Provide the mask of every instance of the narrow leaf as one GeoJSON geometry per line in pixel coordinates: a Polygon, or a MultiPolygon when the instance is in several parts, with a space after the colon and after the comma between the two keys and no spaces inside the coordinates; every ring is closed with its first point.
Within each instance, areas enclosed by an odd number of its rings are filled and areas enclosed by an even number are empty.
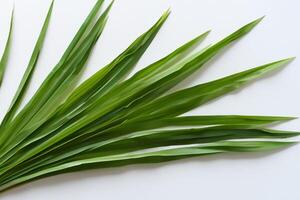
{"type": "Polygon", "coordinates": [[[57,174],[60,172],[76,171],[86,169],[106,167],[110,167],[126,165],[131,164],[152,163],[156,163],[185,158],[197,156],[201,156],[220,153],[233,152],[252,152],[267,151],[285,147],[295,143],[291,142],[260,141],[225,141],[223,142],[211,143],[191,146],[185,147],[175,147],[165,150],[153,150],[149,152],[132,152],[124,154],[101,157],[84,158],[57,166],[47,168],[35,173],[23,176],[19,178],[6,183],[6,184],[0,186],[0,191],[2,191],[22,183],[30,181],[35,180],[39,177],[41,178],[53,174],[57,174]]]}
{"type": "Polygon", "coordinates": [[[131,116],[136,117],[147,116],[147,119],[150,115],[154,118],[175,116],[179,115],[199,106],[200,105],[220,96],[237,89],[249,82],[255,79],[260,77],[268,72],[275,70],[285,65],[291,61],[290,58],[268,64],[248,70],[223,78],[210,82],[202,84],[189,88],[179,91],[156,100],[156,101],[147,105],[131,114],[131,116]]]}
{"type": "Polygon", "coordinates": [[[0,63],[0,88],[3,80],[3,79],[7,64],[9,55],[10,53],[10,47],[12,34],[13,26],[13,21],[14,11],[13,9],[11,16],[10,23],[10,27],[8,36],[5,46],[4,51],[1,58],[0,63]]]}
{"type": "MultiPolygon", "coordinates": [[[[33,73],[35,68],[42,48],[46,34],[49,24],[53,8],[53,2],[52,2],[45,20],[41,31],[35,46],[28,65],[19,85],[12,101],[9,109],[3,120],[1,125],[0,130],[3,131],[3,128],[9,124],[13,118],[26,92],[33,73]]],[[[4,135],[5,132],[1,135],[0,140],[0,144],[4,145],[3,144],[3,143],[9,135],[8,134],[4,135]]]]}

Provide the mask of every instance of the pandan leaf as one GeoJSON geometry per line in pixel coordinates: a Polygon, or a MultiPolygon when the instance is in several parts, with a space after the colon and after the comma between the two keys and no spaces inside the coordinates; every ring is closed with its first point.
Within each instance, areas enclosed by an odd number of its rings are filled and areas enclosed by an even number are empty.
{"type": "MultiPolygon", "coordinates": [[[[14,121],[9,131],[12,134],[16,134],[20,128],[25,126],[31,118],[35,115],[54,92],[58,85],[59,85],[66,79],[63,75],[67,73],[65,67],[65,63],[73,52],[77,52],[78,49],[80,49],[80,41],[83,40],[83,37],[87,30],[91,25],[97,14],[100,8],[103,3],[103,0],[98,0],[93,9],[82,25],[72,41],[63,55],[59,62],[45,80],[34,96],[31,99],[24,109],[22,109],[14,121]]],[[[73,67],[69,65],[69,68],[73,67]]]]}
{"type": "MultiPolygon", "coordinates": [[[[121,125],[126,128],[126,124],[132,124],[133,127],[141,120],[151,124],[151,120],[156,119],[170,117],[174,117],[181,114],[186,112],[212,99],[220,96],[239,88],[246,83],[254,79],[259,77],[268,72],[276,69],[288,63],[291,59],[287,59],[268,64],[242,72],[211,82],[198,85],[191,88],[185,89],[163,97],[156,100],[148,105],[146,105],[137,110],[126,117],[126,122],[121,125]]],[[[91,137],[91,132],[96,130],[93,129],[86,132],[84,137],[79,139],[81,142],[84,138],[91,137]]],[[[118,129],[118,132],[123,133],[124,129],[122,127],[118,129]]],[[[104,134],[100,131],[99,130],[97,134],[104,134]]],[[[57,144],[55,148],[59,147],[57,144]]],[[[69,143],[72,140],[68,140],[69,143]]],[[[104,131],[108,129],[106,128],[104,131]]]]}
{"type": "Polygon", "coordinates": [[[243,141],[233,142],[225,141],[227,142],[222,142],[212,143],[197,145],[189,147],[175,147],[165,150],[153,150],[149,152],[144,153],[134,152],[116,155],[100,157],[95,156],[91,158],[85,158],[67,163],[57,166],[53,167],[49,167],[33,174],[27,175],[21,177],[8,182],[0,186],[0,190],[3,191],[7,189],[25,182],[38,179],[40,177],[44,177],[48,175],[58,174],[60,171],[64,173],[69,172],[76,170],[81,170],[105,167],[110,167],[121,166],[130,164],[153,163],[158,163],[168,161],[181,159],[190,157],[216,154],[230,152],[252,152],[272,150],[285,147],[295,143],[291,142],[262,141],[251,141],[247,142],[243,141]]]}
{"type": "Polygon", "coordinates": [[[29,62],[25,72],[18,87],[10,106],[10,107],[3,120],[0,129],[2,133],[0,136],[0,144],[2,144],[3,146],[4,141],[10,136],[9,134],[5,132],[5,127],[8,126],[17,111],[25,93],[27,89],[38,60],[43,44],[49,24],[53,8],[53,3],[55,2],[52,2],[45,20],[41,31],[35,46],[29,62]]]}
{"type": "Polygon", "coordinates": [[[10,52],[11,41],[12,39],[13,23],[13,19],[14,11],[13,9],[11,16],[10,23],[10,27],[8,37],[5,46],[4,51],[1,58],[0,63],[0,88],[1,86],[3,81],[4,73],[5,73],[8,60],[10,52]]]}
{"type": "MultiPolygon", "coordinates": [[[[14,98],[0,126],[0,192],[21,184],[52,175],[89,169],[121,166],[130,164],[157,163],[191,157],[232,152],[252,152],[263,151],[286,147],[295,143],[282,141],[282,139],[298,136],[300,132],[295,132],[267,129],[268,124],[290,121],[293,117],[226,115],[181,116],[182,114],[235,90],[256,79],[289,63],[291,58],[277,61],[168,94],[165,93],[200,69],[223,49],[248,33],[260,22],[262,18],[252,21],[218,42],[193,53],[192,51],[196,45],[205,39],[209,31],[198,36],[159,60],[139,71],[130,78],[126,77],[140,59],[155,37],[171,12],[167,10],[152,27],[136,39],[133,43],[111,62],[78,86],[78,82],[95,45],[104,29],[113,2],[99,15],[103,0],[98,0],[59,61],[24,108],[20,109],[19,106],[25,94],[38,60],[49,23],[53,7],[52,3],[24,75],[14,98]],[[267,139],[272,141],[258,141],[258,139],[267,139]],[[255,141],[245,141],[250,138],[255,141]]],[[[12,15],[9,35],[0,64],[0,83],[1,83],[8,59],[13,20],[12,15]]]]}
{"type": "Polygon", "coordinates": [[[223,78],[210,82],[202,84],[189,88],[185,89],[163,97],[135,111],[131,116],[139,118],[145,116],[151,116],[155,118],[168,117],[176,116],[184,113],[212,99],[216,98],[239,88],[247,83],[252,80],[260,77],[266,73],[277,69],[285,65],[294,58],[286,59],[271,63],[242,72],[223,78]]]}
{"type": "MultiPolygon", "coordinates": [[[[122,105],[130,103],[128,101],[146,90],[148,91],[152,84],[163,85],[162,82],[169,82],[170,80],[175,81],[170,77],[165,75],[165,78],[153,76],[147,82],[144,78],[142,83],[139,81],[135,81],[136,77],[134,76],[119,87],[115,87],[105,95],[97,100],[96,102],[85,111],[87,114],[67,128],[37,147],[37,149],[27,153],[28,155],[25,157],[30,157],[39,152],[45,149],[83,127],[96,120],[100,117],[105,115],[122,105]],[[95,109],[97,108],[101,102],[101,109],[95,109]],[[162,79],[164,81],[159,81],[162,79]]],[[[221,41],[215,45],[209,48],[201,54],[191,61],[182,67],[182,71],[171,73],[170,76],[174,76],[175,80],[178,82],[178,77],[182,77],[187,74],[188,71],[194,71],[206,61],[207,61],[221,49],[233,41],[244,35],[252,29],[260,20],[260,19],[246,25],[221,41]]]]}
{"type": "MultiPolygon", "coordinates": [[[[87,85],[92,87],[99,86],[101,82],[99,81],[101,77],[98,76],[99,74],[102,75],[102,70],[100,70],[99,73],[89,79],[80,86],[78,88],[70,97],[62,107],[62,108],[58,110],[57,114],[49,120],[47,122],[47,129],[45,127],[39,134],[38,139],[42,135],[46,135],[54,131],[58,127],[67,122],[72,117],[67,116],[68,110],[64,109],[70,105],[80,106],[80,102],[74,100],[75,96],[78,96],[82,90],[82,87],[88,90],[84,90],[85,91],[89,90],[86,88],[87,85]],[[97,82],[93,82],[95,80],[95,76],[97,78],[97,82]],[[58,116],[62,113],[61,117],[63,117],[62,119],[58,116]],[[49,131],[49,133],[46,132],[49,131]]],[[[118,57],[123,57],[124,54],[127,58],[138,60],[141,56],[141,55],[149,45],[152,40],[166,19],[169,12],[166,12],[151,29],[138,38],[124,53],[118,57]],[[137,51],[138,54],[132,54],[133,51],[137,51]],[[139,49],[142,49],[142,53],[139,49]]],[[[36,128],[35,126],[28,129],[24,128],[25,130],[13,139],[14,146],[6,151],[4,154],[9,151],[17,145],[18,145],[18,141],[22,142],[25,138],[29,136],[36,128]]],[[[183,46],[177,53],[182,54],[188,49],[192,47],[200,38],[198,38],[183,46]]],[[[123,66],[117,59],[111,63],[111,64],[104,68],[104,70],[114,67],[118,67],[123,66]],[[114,64],[118,64],[117,66],[114,64]]],[[[10,154],[4,156],[3,159],[9,156],[21,148],[31,143],[32,143],[32,139],[31,141],[17,148],[13,149],[10,154]]],[[[83,93],[79,96],[81,97],[85,95],[91,95],[96,93],[91,91],[88,93],[83,93]]],[[[135,63],[129,63],[128,67],[132,67],[138,61],[134,61],[135,63]]],[[[74,110],[70,115],[73,116],[74,114],[74,110]]],[[[79,111],[77,110],[78,113],[82,108],[79,108],[79,111]]],[[[33,139],[34,142],[37,139],[33,139]]],[[[36,118],[40,119],[41,117],[36,118]]]]}
{"type": "MultiPolygon", "coordinates": [[[[92,48],[102,32],[104,26],[106,21],[106,17],[110,7],[99,17],[99,19],[93,27],[91,31],[87,34],[86,38],[82,41],[82,45],[77,52],[74,53],[66,63],[66,67],[71,67],[72,72],[65,75],[70,76],[70,79],[66,79],[59,85],[60,89],[56,88],[56,92],[52,93],[52,96],[49,101],[44,103],[41,112],[36,113],[36,115],[32,117],[30,123],[24,124],[24,126],[20,127],[21,122],[15,126],[13,125],[21,119],[24,123],[24,118],[28,117],[23,117],[23,113],[27,108],[25,107],[16,118],[12,123],[12,124],[6,132],[3,132],[9,135],[17,135],[14,137],[10,137],[11,139],[6,141],[6,145],[2,147],[2,153],[4,154],[19,143],[22,139],[27,137],[27,135],[31,133],[25,130],[30,125],[35,127],[42,123],[41,121],[45,120],[51,111],[55,106],[55,104],[58,104],[59,99],[65,95],[66,90],[72,85],[74,80],[76,81],[79,76],[81,75],[80,72],[85,63],[92,48]],[[19,134],[18,131],[20,128],[24,128],[19,134]]],[[[34,111],[35,106],[36,105],[32,105],[34,111]]],[[[57,74],[58,76],[63,75],[61,74],[57,74]]],[[[30,101],[27,105],[31,104],[30,101]]]]}

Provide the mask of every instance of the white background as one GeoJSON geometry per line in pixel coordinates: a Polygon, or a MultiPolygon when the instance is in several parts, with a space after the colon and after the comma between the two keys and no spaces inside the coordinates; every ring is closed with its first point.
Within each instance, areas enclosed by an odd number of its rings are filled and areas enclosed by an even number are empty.
{"type": "MultiPolygon", "coordinates": [[[[204,69],[181,86],[192,85],[283,58],[293,56],[299,56],[300,52],[300,4],[298,0],[225,0],[117,0],[110,14],[109,22],[88,64],[88,69],[83,77],[87,77],[109,62],[123,50],[140,34],[152,25],[165,9],[171,7],[172,14],[138,65],[135,71],[158,59],[188,40],[207,30],[213,29],[205,44],[218,40],[244,24],[260,16],[267,15],[262,23],[250,34],[230,47],[204,69]]],[[[126,199],[130,200],[149,199],[178,199],[269,200],[300,200],[300,144],[278,152],[254,154],[234,154],[191,159],[156,165],[144,165],[92,171],[57,176],[45,179],[13,189],[0,195],[0,200],[39,200],[126,199]]],[[[199,114],[252,114],[300,116],[300,58],[290,64],[283,70],[246,87],[240,91],[208,104],[192,112],[199,114]]],[[[15,18],[12,53],[3,86],[0,90],[0,112],[2,116],[10,101],[28,61],[50,3],[48,0],[15,0],[15,18]]],[[[32,95],[38,86],[60,57],[74,34],[93,5],[96,0],[57,0],[42,54],[27,99],[32,95]]],[[[5,42],[13,0],[1,0],[0,5],[0,43],[1,53],[5,42]]],[[[300,120],[295,120],[277,127],[290,130],[300,130],[300,120]]]]}

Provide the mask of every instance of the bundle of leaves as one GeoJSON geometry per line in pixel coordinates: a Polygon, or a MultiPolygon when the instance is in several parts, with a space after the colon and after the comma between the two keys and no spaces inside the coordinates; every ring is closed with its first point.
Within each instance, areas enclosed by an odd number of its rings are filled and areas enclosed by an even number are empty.
{"type": "MultiPolygon", "coordinates": [[[[223,49],[252,30],[262,19],[258,19],[247,24],[223,39],[195,53],[190,51],[207,36],[209,32],[205,32],[154,63],[139,71],[128,79],[127,76],[144,53],[169,15],[169,11],[165,12],[151,28],[140,36],[123,52],[116,58],[78,86],[78,81],[95,44],[103,31],[112,3],[99,15],[103,0],[98,0],[57,64],[49,74],[35,93],[24,107],[20,107],[40,55],[53,8],[53,2],[51,5],[28,65],[9,108],[2,121],[0,128],[0,191],[41,178],[58,174],[94,168],[110,167],[141,163],[156,163],[196,156],[233,152],[255,152],[281,148],[293,143],[281,139],[296,136],[299,132],[293,132],[265,129],[266,125],[292,119],[291,117],[223,115],[189,116],[183,114],[212,100],[242,87],[247,83],[287,64],[291,59],[285,59],[270,63],[222,78],[174,92],[168,91],[200,69],[223,49]]],[[[13,18],[12,14],[10,31],[0,65],[0,81],[2,81],[9,55],[13,18]]]]}

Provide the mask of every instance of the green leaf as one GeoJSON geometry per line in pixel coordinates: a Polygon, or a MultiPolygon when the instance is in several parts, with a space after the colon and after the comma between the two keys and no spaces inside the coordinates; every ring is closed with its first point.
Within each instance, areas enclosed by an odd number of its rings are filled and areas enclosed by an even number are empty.
{"type": "MultiPolygon", "coordinates": [[[[199,126],[222,125],[233,125],[250,126],[248,127],[255,126],[255,127],[259,126],[288,121],[296,118],[291,117],[267,116],[252,116],[230,115],[205,115],[201,116],[184,116],[178,117],[162,118],[154,119],[151,117],[148,119],[147,117],[133,120],[129,120],[121,124],[110,129],[105,130],[105,132],[112,133],[110,132],[116,133],[120,133],[124,134],[136,131],[140,131],[158,128],[170,127],[175,126],[173,127],[192,126],[199,126]]],[[[90,138],[88,136],[85,140],[90,138]]],[[[93,138],[94,134],[90,137],[93,138]]]]}
{"type": "MultiPolygon", "coordinates": [[[[176,145],[182,145],[198,143],[207,143],[225,140],[236,139],[263,138],[269,138],[273,139],[278,138],[286,138],[298,136],[300,132],[290,132],[273,130],[261,129],[245,128],[242,126],[212,126],[214,127],[204,128],[183,129],[173,130],[157,130],[143,131],[119,137],[115,136],[111,139],[107,140],[100,139],[97,144],[95,139],[91,146],[89,151],[106,154],[107,152],[111,154],[115,154],[122,153],[127,151],[140,150],[157,147],[176,145]]],[[[84,145],[87,147],[90,145],[86,144],[84,145]]]]}
{"type": "MultiPolygon", "coordinates": [[[[68,132],[72,132],[79,127],[85,126],[89,123],[97,120],[99,124],[99,117],[101,120],[101,117],[105,119],[109,118],[111,112],[115,116],[115,112],[119,110],[125,109],[125,115],[128,111],[126,110],[132,111],[132,106],[134,110],[139,106],[149,102],[158,97],[171,88],[186,78],[200,68],[209,60],[221,50],[232,42],[248,33],[262,19],[258,19],[244,26],[214,45],[185,60],[182,64],[173,66],[166,68],[160,66],[152,65],[137,73],[127,81],[117,87],[112,89],[109,93],[101,98],[87,109],[86,112],[87,113],[81,121],[79,120],[71,127],[65,130],[68,132]]],[[[97,125],[95,129],[99,129],[97,125]]],[[[117,117],[121,117],[118,114],[117,117]]]]}
{"type": "Polygon", "coordinates": [[[64,104],[62,109],[59,112],[64,113],[71,107],[75,107],[81,104],[91,97],[95,98],[101,96],[109,89],[121,81],[136,64],[144,53],[158,32],[169,15],[169,10],[163,14],[163,16],[150,29],[139,37],[121,54],[109,64],[100,70],[88,79],[75,90],[70,96],[64,104]]]}
{"type": "MultiPolygon", "coordinates": [[[[133,113],[137,120],[132,119],[132,122],[128,121],[134,126],[143,116],[147,116],[145,121],[158,118],[176,116],[185,112],[211,99],[222,95],[227,92],[231,91],[240,87],[252,79],[257,78],[264,74],[280,67],[288,63],[291,60],[289,59],[279,61],[268,64],[242,72],[214,81],[206,83],[171,94],[161,98],[137,111],[136,113],[133,113]],[[141,113],[144,115],[137,115],[141,113]],[[150,112],[153,110],[154,112],[150,112]]],[[[126,133],[126,131],[124,132],[124,127],[121,126],[116,133],[126,133]]],[[[55,149],[63,145],[56,145],[55,149]]],[[[85,146],[85,150],[90,148],[89,146],[85,146]]],[[[81,152],[77,148],[76,152],[81,152]]],[[[71,139],[66,142],[72,141],[71,139]]],[[[114,134],[113,137],[117,137],[114,134]]],[[[91,137],[93,142],[93,137],[91,137]]],[[[82,139],[79,140],[82,142],[82,139]]],[[[126,129],[126,123],[125,126],[126,129]]]]}
{"type": "Polygon", "coordinates": [[[159,120],[154,121],[154,123],[162,124],[162,126],[193,126],[218,125],[256,125],[256,126],[260,124],[262,125],[274,123],[287,121],[295,119],[294,117],[269,116],[254,116],[232,115],[203,115],[201,116],[185,116],[168,118],[164,118],[161,120],[157,119],[159,120]]]}
{"type": "Polygon", "coordinates": [[[11,41],[13,26],[13,21],[14,11],[13,9],[11,16],[10,23],[10,27],[8,36],[5,46],[4,51],[1,58],[0,63],[0,87],[1,87],[3,79],[7,64],[9,55],[10,53],[10,49],[11,41]]]}
{"type": "MultiPolygon", "coordinates": [[[[53,108],[59,101],[59,99],[63,98],[66,93],[64,93],[68,87],[72,86],[74,80],[75,80],[80,76],[80,72],[90,53],[94,45],[102,32],[104,26],[106,21],[107,14],[110,8],[110,5],[107,10],[100,16],[98,20],[94,26],[83,41],[83,44],[78,52],[74,53],[71,57],[72,58],[71,62],[67,62],[68,65],[73,67],[72,72],[68,74],[70,77],[70,79],[66,79],[56,90],[54,94],[48,99],[49,101],[44,104],[41,111],[35,114],[31,119],[30,123],[27,123],[21,132],[7,140],[5,146],[2,147],[2,155],[3,163],[11,155],[4,155],[17,145],[24,139],[31,134],[31,129],[35,129],[40,126],[41,123],[49,118],[47,117],[53,108]]],[[[8,133],[10,133],[16,129],[13,126],[8,133]]],[[[18,119],[12,122],[14,123],[18,122],[18,119]]]]}
{"type": "Polygon", "coordinates": [[[291,142],[260,141],[230,141],[225,141],[223,142],[211,143],[191,146],[185,147],[173,147],[169,149],[165,150],[154,150],[147,152],[132,152],[123,154],[115,155],[110,156],[85,158],[78,160],[73,161],[57,166],[52,167],[48,167],[39,171],[35,173],[26,175],[8,182],[0,186],[0,191],[3,191],[7,189],[22,183],[34,180],[53,174],[57,174],[61,172],[65,172],[76,171],[86,169],[106,167],[110,167],[126,165],[131,164],[152,163],[156,163],[185,158],[197,156],[201,156],[215,154],[219,153],[234,152],[248,152],[267,151],[285,147],[295,143],[291,142]]]}
{"type": "MultiPolygon", "coordinates": [[[[83,40],[79,50],[72,55],[66,63],[66,67],[70,67],[71,71],[66,78],[59,86],[47,101],[31,120],[29,124],[40,124],[36,127],[43,123],[39,123],[41,118],[45,118],[47,119],[54,114],[53,109],[57,107],[65,100],[69,93],[73,90],[76,85],[78,80],[81,76],[81,72],[83,71],[85,64],[91,53],[92,49],[96,43],[103,31],[107,21],[107,16],[111,8],[112,4],[111,3],[108,7],[99,18],[96,23],[91,30],[83,40]]],[[[24,129],[28,129],[27,125],[24,129]]]]}
{"type": "Polygon", "coordinates": [[[102,116],[116,109],[129,103],[136,98],[146,91],[153,90],[158,91],[162,88],[164,91],[175,85],[182,80],[187,77],[198,69],[224,47],[247,33],[254,28],[261,19],[258,19],[244,26],[211,47],[186,64],[180,69],[172,73],[168,73],[164,76],[161,75],[157,77],[154,76],[147,80],[142,78],[143,82],[139,81],[135,81],[136,77],[139,77],[139,73],[127,81],[120,85],[120,87],[116,87],[111,90],[105,95],[97,100],[95,103],[85,110],[85,114],[88,113],[88,115],[83,116],[69,127],[61,131],[38,146],[29,151],[22,156],[20,156],[18,160],[11,164],[7,169],[11,168],[44,150],[82,128],[102,116]],[[101,104],[101,110],[96,108],[101,104]]]}
{"type": "MultiPolygon", "coordinates": [[[[173,86],[185,77],[193,72],[197,69],[219,51],[231,42],[244,35],[252,29],[261,19],[252,22],[243,27],[232,34],[206,50],[191,61],[186,64],[180,69],[173,72],[174,69],[163,70],[159,70],[160,73],[153,75],[152,74],[146,75],[142,72],[137,74],[119,86],[112,89],[107,94],[100,98],[92,105],[85,111],[85,115],[66,129],[65,129],[55,136],[44,143],[45,147],[53,144],[57,141],[62,139],[97,119],[120,107],[125,106],[133,100],[137,98],[139,99],[141,95],[147,91],[151,90],[158,89],[156,86],[162,87],[166,84],[168,88],[170,80],[173,86]],[[186,73],[189,71],[191,73],[186,73]],[[101,108],[98,107],[101,105],[101,108]]],[[[152,68],[152,65],[147,69],[152,68]]],[[[160,67],[154,67],[155,69],[160,67]]]]}
{"type": "MultiPolygon", "coordinates": [[[[205,116],[179,116],[211,100],[219,97],[239,88],[249,82],[288,63],[290,59],[281,60],[206,83],[164,95],[169,90],[200,69],[210,60],[227,46],[249,32],[260,22],[261,18],[249,23],[218,42],[192,54],[194,47],[206,37],[209,32],[205,32],[156,62],[141,70],[128,79],[124,79],[139,60],[149,46],[169,15],[169,10],[146,32],[138,38],[114,60],[77,87],[76,86],[96,43],[104,28],[113,2],[97,17],[104,0],[98,0],[57,64],[47,77],[34,95],[18,114],[17,111],[35,68],[49,22],[53,6],[52,3],[27,69],[9,111],[5,117],[0,128],[0,192],[14,186],[51,175],[88,169],[119,166],[131,164],[164,162],[189,157],[231,152],[250,152],[270,150],[284,147],[294,143],[281,141],[281,139],[299,136],[300,132],[293,132],[265,129],[265,125],[286,121],[294,118],[286,117],[223,115],[205,116]],[[273,141],[245,141],[245,139],[260,139],[271,139],[273,141]]],[[[8,39],[0,65],[2,79],[8,56],[10,36],[12,31],[12,20],[8,39]]]]}
{"type": "MultiPolygon", "coordinates": [[[[45,20],[41,31],[35,46],[28,65],[19,85],[17,90],[12,101],[9,109],[2,122],[0,129],[1,131],[10,123],[18,109],[21,102],[26,92],[33,73],[35,68],[42,48],[46,34],[49,24],[53,8],[53,2],[52,2],[45,20]]],[[[9,135],[8,133],[3,132],[0,138],[0,144],[4,145],[3,144],[9,135]]]]}
{"type": "Polygon", "coordinates": [[[78,43],[82,40],[83,36],[86,32],[88,27],[90,27],[98,12],[104,0],[98,0],[93,9],[82,25],[62,57],[59,62],[45,80],[42,85],[31,99],[27,105],[23,108],[16,118],[11,126],[12,126],[11,131],[10,129],[11,134],[18,132],[17,128],[23,127],[40,109],[48,99],[54,92],[57,86],[56,85],[64,81],[66,77],[60,77],[63,71],[66,73],[64,68],[64,64],[73,52],[77,52],[78,47],[80,43],[78,43]],[[56,80],[60,78],[61,82],[56,80]],[[57,81],[58,83],[54,82],[57,81]]]}
{"type": "MultiPolygon", "coordinates": [[[[153,130],[137,132],[124,135],[126,133],[126,129],[121,129],[110,132],[106,137],[94,138],[86,142],[83,141],[79,144],[75,144],[58,149],[54,152],[43,157],[38,157],[35,159],[25,163],[19,167],[21,175],[23,174],[43,166],[47,166],[58,162],[60,164],[69,160],[73,160],[81,157],[86,154],[91,155],[97,154],[102,156],[119,154],[134,151],[157,147],[160,147],[174,145],[182,145],[198,143],[208,143],[225,140],[234,139],[265,138],[275,139],[278,138],[286,138],[298,136],[300,132],[294,132],[280,131],[267,129],[247,128],[245,121],[247,120],[251,120],[251,126],[255,117],[251,116],[245,116],[240,119],[235,116],[216,116],[215,118],[222,123],[226,119],[235,123],[243,122],[237,125],[223,126],[215,126],[206,128],[169,130],[153,130]]],[[[265,122],[268,117],[257,117],[265,122]]],[[[201,125],[206,123],[211,124],[211,120],[205,121],[201,125]]],[[[14,173],[16,174],[16,169],[14,169],[14,173]]],[[[213,115],[210,119],[214,119],[213,115]]]]}
{"type": "MultiPolygon", "coordinates": [[[[266,73],[274,70],[288,63],[292,59],[285,59],[248,70],[223,78],[210,82],[202,84],[189,88],[185,89],[163,97],[156,100],[145,105],[131,113],[125,117],[126,123],[122,125],[118,130],[122,133],[123,127],[131,124],[131,126],[136,127],[139,122],[143,121],[147,123],[151,126],[151,121],[157,119],[173,117],[177,116],[186,112],[203,104],[212,99],[216,98],[239,88],[245,84],[252,80],[260,77],[266,73]]],[[[80,141],[88,137],[93,137],[93,135],[99,135],[104,133],[101,133],[109,128],[105,127],[97,131],[97,129],[88,130],[82,138],[79,138],[80,141]]],[[[103,123],[99,125],[103,127],[103,123]]],[[[145,124],[144,127],[148,127],[145,124]]],[[[68,140],[69,142],[73,140],[68,140]]]]}
{"type": "MultiPolygon", "coordinates": [[[[94,138],[76,145],[62,148],[57,150],[53,153],[49,154],[48,159],[37,158],[33,163],[36,165],[39,161],[43,165],[47,165],[59,161],[63,161],[66,159],[84,155],[88,152],[96,152],[97,155],[116,154],[150,148],[174,145],[181,145],[199,143],[205,143],[233,139],[265,138],[269,138],[273,139],[278,138],[286,138],[298,136],[300,132],[292,132],[264,129],[260,129],[248,128],[244,126],[234,126],[216,126],[205,128],[182,129],[168,130],[151,130],[129,133],[131,134],[126,134],[123,132],[111,132],[105,136],[98,138],[94,138]]],[[[30,163],[28,163],[21,169],[23,169],[30,163]]]]}
{"type": "MultiPolygon", "coordinates": [[[[40,135],[46,135],[48,130],[50,131],[50,133],[62,124],[67,122],[71,117],[67,115],[68,109],[64,108],[73,107],[81,103],[81,99],[75,99],[79,96],[84,99],[86,95],[87,96],[94,94],[94,98],[96,91],[88,91],[93,88],[101,86],[101,78],[105,78],[103,85],[105,88],[107,85],[107,78],[102,76],[105,75],[102,70],[100,70],[99,73],[89,79],[78,88],[70,97],[59,111],[52,119],[54,119],[54,123],[46,122],[50,125],[50,129],[43,129],[45,130],[38,134],[40,135]],[[59,114],[61,114],[63,118],[59,118],[59,114]]],[[[104,68],[105,73],[112,68],[120,69],[120,67],[124,67],[124,62],[118,62],[121,60],[126,61],[128,64],[126,70],[130,70],[148,47],[158,31],[163,24],[167,18],[169,12],[166,12],[151,29],[138,38],[129,48],[114,61],[111,64],[104,68]],[[126,58],[125,60],[122,58],[126,58]]],[[[30,135],[41,123],[41,118],[44,118],[44,115],[40,115],[36,114],[36,115],[24,129],[18,136],[14,137],[10,142],[15,144],[11,146],[13,147],[30,135]],[[38,122],[33,122],[35,118],[38,122]],[[32,124],[34,126],[29,126],[32,124]]],[[[187,49],[191,48],[199,39],[197,38],[189,43],[181,49],[179,53],[183,54],[187,49]]],[[[112,83],[111,87],[119,81],[115,78],[120,75],[113,72],[112,71],[111,78],[112,83]]],[[[14,149],[11,153],[2,157],[5,160],[13,154],[24,146],[24,145],[14,149]]],[[[45,104],[42,110],[44,114],[51,112],[47,109],[45,109],[45,104]]],[[[65,92],[59,91],[55,92],[64,96],[65,92]]],[[[52,105],[56,103],[53,99],[49,101],[52,105]]],[[[110,7],[106,11],[102,16],[105,17],[110,7]]],[[[100,17],[98,21],[99,23],[104,20],[100,17]]],[[[91,36],[85,37],[92,42],[94,40],[90,40],[91,36]]],[[[53,106],[48,106],[49,110],[53,109],[53,106]]],[[[10,148],[4,152],[4,154],[12,149],[10,148]]],[[[70,115],[74,115],[74,111],[70,115]]],[[[84,42],[85,45],[89,42],[84,42]]],[[[98,95],[102,94],[99,91],[98,95]]],[[[65,84],[68,86],[71,84],[65,84]]]]}
{"type": "Polygon", "coordinates": [[[131,116],[139,119],[144,116],[151,118],[170,117],[179,115],[199,106],[213,99],[221,96],[225,94],[234,90],[238,89],[250,81],[259,78],[263,75],[267,73],[275,70],[285,65],[290,62],[293,58],[286,59],[271,63],[258,67],[248,70],[223,78],[210,82],[202,84],[189,88],[185,89],[163,97],[147,105],[146,105],[132,113],[131,116]]]}
{"type": "MultiPolygon", "coordinates": [[[[123,78],[134,66],[141,57],[167,18],[169,13],[167,11],[158,21],[155,25],[137,39],[120,55],[113,61],[108,65],[100,70],[77,88],[75,90],[66,101],[59,109],[56,113],[52,118],[51,121],[47,121],[46,128],[41,132],[39,134],[38,138],[43,135],[47,135],[47,131],[51,133],[54,130],[58,128],[71,119],[82,112],[86,107],[85,105],[88,104],[103,95],[105,91],[113,87],[120,82],[123,78]]],[[[193,41],[184,48],[190,47],[196,43],[196,41],[193,41]]],[[[183,54],[187,49],[183,49],[179,54],[183,54]]]]}

